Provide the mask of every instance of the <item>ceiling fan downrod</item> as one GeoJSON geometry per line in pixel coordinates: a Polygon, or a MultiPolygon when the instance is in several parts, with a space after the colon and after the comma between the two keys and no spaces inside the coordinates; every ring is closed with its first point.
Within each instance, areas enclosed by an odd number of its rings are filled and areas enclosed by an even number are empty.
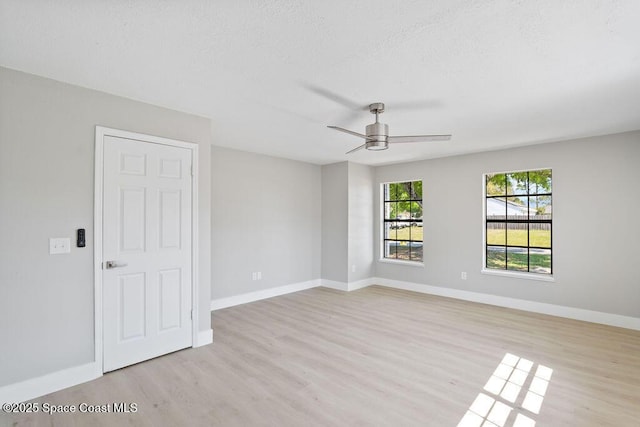
{"type": "Polygon", "coordinates": [[[365,148],[369,150],[376,151],[384,150],[388,149],[388,133],[389,135],[388,125],[379,122],[379,114],[384,113],[384,103],[373,103],[369,105],[370,112],[376,116],[375,123],[366,126],[366,135],[367,139],[365,143],[365,148]]]}

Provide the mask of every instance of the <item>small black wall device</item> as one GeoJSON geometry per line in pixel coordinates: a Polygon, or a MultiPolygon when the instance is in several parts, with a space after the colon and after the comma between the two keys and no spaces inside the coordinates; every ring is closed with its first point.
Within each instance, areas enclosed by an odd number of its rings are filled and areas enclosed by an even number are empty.
{"type": "Polygon", "coordinates": [[[77,247],[84,247],[86,246],[85,235],[85,229],[78,229],[77,232],[77,247]]]}

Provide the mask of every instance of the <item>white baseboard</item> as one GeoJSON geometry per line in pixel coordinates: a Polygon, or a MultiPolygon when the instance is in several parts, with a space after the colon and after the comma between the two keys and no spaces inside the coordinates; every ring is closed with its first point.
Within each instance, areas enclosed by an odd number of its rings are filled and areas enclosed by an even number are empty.
{"type": "Polygon", "coordinates": [[[197,341],[193,346],[194,348],[204,346],[212,343],[213,341],[213,329],[209,329],[204,331],[199,331],[197,335],[197,341]]]}
{"type": "Polygon", "coordinates": [[[373,278],[372,283],[382,286],[453,298],[492,305],[567,318],[636,330],[640,330],[640,318],[626,316],[577,308],[537,302],[468,291],[446,288],[382,278],[373,278]]]}
{"type": "Polygon", "coordinates": [[[375,278],[366,278],[368,279],[364,279],[357,281],[353,282],[349,282],[347,286],[348,287],[348,291],[353,291],[367,287],[373,285],[375,282],[375,278]]]}
{"type": "Polygon", "coordinates": [[[321,279],[320,282],[320,286],[342,291],[349,291],[348,283],[344,282],[340,282],[326,279],[321,279]]]}
{"type": "Polygon", "coordinates": [[[342,291],[352,291],[364,288],[373,284],[374,284],[374,278],[369,278],[353,282],[341,282],[324,279],[320,279],[320,286],[342,291]]]}
{"type": "Polygon", "coordinates": [[[343,291],[352,291],[372,285],[374,278],[370,278],[359,281],[348,283],[322,279],[312,280],[253,292],[212,300],[211,305],[211,310],[213,311],[247,303],[308,289],[320,286],[343,291]]]}
{"type": "Polygon", "coordinates": [[[234,296],[211,300],[211,309],[212,311],[225,308],[252,302],[277,296],[308,289],[319,286],[319,280],[312,280],[303,282],[271,288],[263,290],[242,294],[234,296]]]}
{"type": "Polygon", "coordinates": [[[341,282],[324,279],[320,279],[320,286],[342,291],[352,291],[364,288],[373,284],[375,279],[374,277],[365,279],[353,282],[341,282]]]}
{"type": "Polygon", "coordinates": [[[18,403],[33,399],[59,390],[77,385],[97,378],[103,375],[101,369],[95,361],[84,365],[66,369],[16,383],[0,387],[0,403],[18,403]]]}

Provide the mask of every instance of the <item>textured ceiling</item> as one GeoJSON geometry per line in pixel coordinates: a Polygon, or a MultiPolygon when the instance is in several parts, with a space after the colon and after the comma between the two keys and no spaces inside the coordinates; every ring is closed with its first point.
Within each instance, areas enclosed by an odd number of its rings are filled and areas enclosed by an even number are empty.
{"type": "Polygon", "coordinates": [[[369,164],[382,164],[640,129],[640,0],[545,0],[335,1],[267,0],[263,1],[151,0],[1,0],[0,5],[0,65],[19,70],[211,118],[213,144],[322,164],[346,160],[369,164]],[[382,101],[388,107],[380,120],[390,125],[390,134],[453,133],[450,143],[398,144],[383,152],[360,151],[347,157],[344,152],[361,144],[361,139],[327,129],[326,125],[338,125],[361,133],[374,117],[364,109],[369,103],[382,101]]]}

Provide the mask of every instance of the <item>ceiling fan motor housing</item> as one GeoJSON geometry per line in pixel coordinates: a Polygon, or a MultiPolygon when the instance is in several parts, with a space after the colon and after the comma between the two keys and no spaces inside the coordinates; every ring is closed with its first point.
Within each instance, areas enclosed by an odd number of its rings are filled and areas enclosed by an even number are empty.
{"type": "Polygon", "coordinates": [[[388,125],[383,123],[375,122],[377,123],[370,124],[366,126],[366,135],[368,139],[365,144],[367,150],[383,150],[388,148],[388,125]]]}
{"type": "Polygon", "coordinates": [[[329,128],[365,139],[365,143],[345,153],[350,154],[361,149],[365,149],[374,151],[385,150],[388,148],[389,140],[394,143],[405,142],[421,142],[446,141],[450,139],[451,135],[421,135],[395,136],[389,137],[389,132],[388,125],[379,122],[379,114],[383,113],[385,108],[384,103],[371,103],[369,107],[370,112],[375,115],[375,122],[366,126],[366,135],[336,126],[326,126],[329,128]]]}

